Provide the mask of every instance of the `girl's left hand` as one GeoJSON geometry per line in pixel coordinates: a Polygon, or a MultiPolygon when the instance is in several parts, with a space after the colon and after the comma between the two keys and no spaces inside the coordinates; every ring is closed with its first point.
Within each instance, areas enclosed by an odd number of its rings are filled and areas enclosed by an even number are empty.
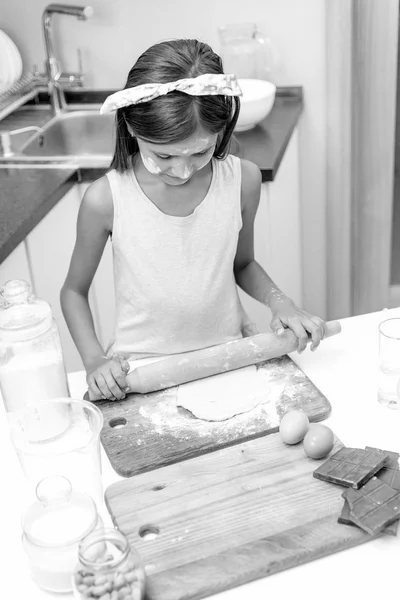
{"type": "Polygon", "coordinates": [[[272,313],[271,328],[273,332],[279,335],[283,333],[285,327],[291,329],[295,334],[299,340],[298,347],[298,352],[301,353],[306,348],[308,340],[308,333],[310,333],[312,338],[311,351],[314,351],[326,334],[325,322],[321,319],[310,314],[296,306],[291,299],[280,293],[277,297],[269,300],[268,305],[272,313]]]}

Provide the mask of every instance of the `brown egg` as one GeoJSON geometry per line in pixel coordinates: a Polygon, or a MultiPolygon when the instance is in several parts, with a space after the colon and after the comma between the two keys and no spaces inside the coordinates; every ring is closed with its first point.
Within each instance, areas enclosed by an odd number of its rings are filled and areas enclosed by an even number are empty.
{"type": "Polygon", "coordinates": [[[315,459],[319,459],[328,455],[332,450],[334,443],[334,435],[331,429],[324,425],[320,424],[312,424],[303,441],[304,450],[308,457],[315,459]]]}
{"type": "Polygon", "coordinates": [[[299,410],[291,410],[284,415],[280,423],[279,432],[283,442],[290,445],[299,443],[305,436],[309,428],[309,420],[306,414],[299,410]]]}

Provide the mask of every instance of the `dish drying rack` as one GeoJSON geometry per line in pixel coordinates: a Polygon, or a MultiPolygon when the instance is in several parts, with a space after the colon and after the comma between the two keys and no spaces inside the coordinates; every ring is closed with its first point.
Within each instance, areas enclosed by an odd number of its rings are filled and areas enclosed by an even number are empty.
{"type": "Polygon", "coordinates": [[[0,120],[4,118],[21,106],[36,96],[39,91],[43,90],[47,90],[47,78],[29,72],[25,72],[9,89],[4,92],[0,93],[0,120]]]}

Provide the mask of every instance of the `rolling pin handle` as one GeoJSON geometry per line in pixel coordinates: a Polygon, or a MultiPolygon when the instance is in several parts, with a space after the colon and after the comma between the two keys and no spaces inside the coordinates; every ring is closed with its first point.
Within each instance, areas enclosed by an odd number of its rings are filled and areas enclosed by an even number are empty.
{"type": "Polygon", "coordinates": [[[333,336],[339,334],[341,331],[341,324],[337,321],[330,321],[326,323],[326,333],[325,338],[333,336]]]}

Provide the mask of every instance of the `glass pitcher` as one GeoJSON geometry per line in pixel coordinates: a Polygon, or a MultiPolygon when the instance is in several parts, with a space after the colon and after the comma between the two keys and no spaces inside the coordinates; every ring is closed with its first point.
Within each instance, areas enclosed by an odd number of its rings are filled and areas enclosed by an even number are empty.
{"type": "Polygon", "coordinates": [[[278,54],[270,39],[265,35],[258,31],[255,23],[243,23],[241,24],[232,24],[220,26],[218,30],[220,41],[220,54],[223,61],[224,72],[233,73],[239,78],[254,79],[265,79],[269,80],[271,73],[278,60],[278,54]]]}
{"type": "Polygon", "coordinates": [[[69,396],[69,392],[58,328],[52,316],[50,305],[34,296],[28,283],[22,280],[10,280],[0,290],[0,390],[8,416],[12,413],[29,405],[35,405],[40,401],[52,398],[69,396]]]}

